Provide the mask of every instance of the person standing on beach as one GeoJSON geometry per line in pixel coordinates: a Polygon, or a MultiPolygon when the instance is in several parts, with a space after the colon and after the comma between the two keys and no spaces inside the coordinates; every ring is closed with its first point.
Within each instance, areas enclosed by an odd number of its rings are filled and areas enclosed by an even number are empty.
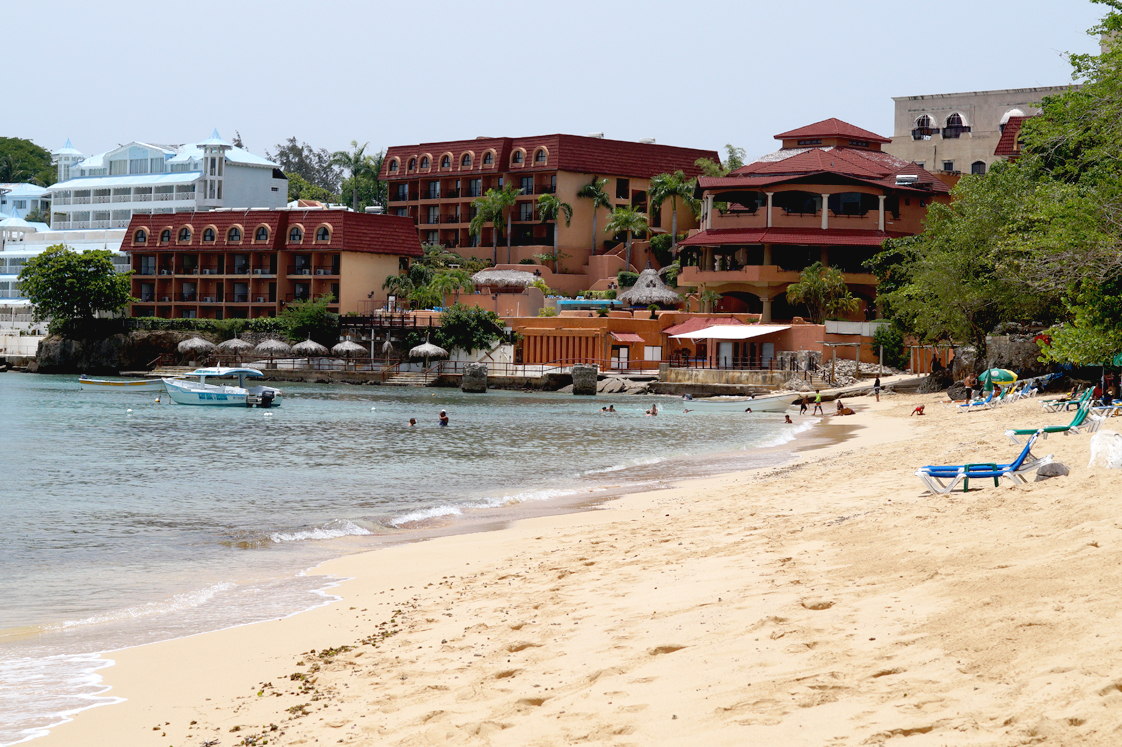
{"type": "Polygon", "coordinates": [[[815,390],[816,395],[814,404],[814,408],[811,414],[820,414],[825,415],[822,406],[822,396],[819,389],[815,390]]]}
{"type": "Polygon", "coordinates": [[[963,380],[963,385],[965,389],[966,399],[966,403],[971,403],[973,396],[973,390],[976,382],[976,378],[973,373],[969,373],[963,380]]]}
{"type": "Polygon", "coordinates": [[[807,395],[803,395],[800,401],[800,410],[799,412],[800,416],[805,415],[809,407],[809,398],[807,395]]]}
{"type": "Polygon", "coordinates": [[[880,395],[881,383],[879,375],[875,379],[873,388],[877,403],[880,401],[879,396],[880,395]]]}

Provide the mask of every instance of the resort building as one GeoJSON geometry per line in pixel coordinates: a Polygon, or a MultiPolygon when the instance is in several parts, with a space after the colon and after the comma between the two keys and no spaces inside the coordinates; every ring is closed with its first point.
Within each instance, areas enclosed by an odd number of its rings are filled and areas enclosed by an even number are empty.
{"type": "Polygon", "coordinates": [[[991,164],[1008,156],[998,152],[998,145],[1011,119],[1038,115],[1043,98],[1068,91],[1070,86],[1042,87],[899,97],[894,97],[895,107],[893,138],[884,147],[884,151],[907,161],[912,161],[932,172],[953,175],[960,173],[984,174],[991,164]]]}
{"type": "Polygon", "coordinates": [[[721,295],[716,311],[758,313],[764,322],[807,315],[805,309],[789,306],[784,295],[788,286],[798,281],[801,270],[816,262],[841,270],[852,293],[863,301],[862,318],[873,316],[876,280],[863,264],[877,252],[885,239],[921,233],[927,206],[932,200],[949,201],[948,187],[925,169],[882,151],[889,139],[837,119],[830,119],[776,135],[783,147],[723,177],[699,177],[695,195],[702,199],[701,229],[679,244],[682,267],[677,283],[721,295]]]}
{"type": "Polygon", "coordinates": [[[67,141],[66,146],[52,153],[59,181],[48,189],[52,199],[52,229],[98,229],[127,227],[134,215],[170,214],[182,211],[201,211],[222,208],[273,208],[285,206],[288,198],[287,179],[276,164],[223,141],[216,131],[202,142],[176,146],[132,142],[94,156],[84,157],[67,141]]]}
{"type": "MultiPolygon", "coordinates": [[[[719,161],[716,151],[658,145],[652,141],[634,142],[611,140],[598,136],[553,135],[518,138],[483,138],[392,147],[386,153],[380,177],[389,183],[389,213],[412,219],[422,242],[442,245],[464,255],[495,260],[495,264],[511,264],[553,252],[555,231],[560,254],[570,255],[561,261],[562,273],[580,277],[572,290],[589,287],[588,280],[614,276],[623,266],[622,238],[603,233],[611,210],[604,208],[593,210],[591,200],[577,196],[578,191],[594,179],[608,179],[604,189],[612,206],[632,206],[647,214],[654,232],[670,231],[672,223],[670,202],[652,211],[647,198],[651,176],[682,170],[689,178],[701,173],[695,163],[700,157],[719,161]],[[495,257],[493,227],[489,223],[477,237],[469,232],[469,224],[475,214],[471,202],[491,189],[513,184],[520,192],[511,212],[510,251],[504,229],[495,257]],[[573,207],[572,221],[542,221],[535,209],[537,198],[548,193],[573,207]]],[[[690,209],[679,200],[677,207],[679,233],[697,225],[690,209]]]]}
{"type": "Polygon", "coordinates": [[[412,221],[398,216],[358,213],[343,209],[301,208],[186,211],[160,215],[136,214],[129,223],[123,246],[133,272],[132,295],[140,301],[130,307],[129,316],[220,319],[276,316],[289,302],[333,296],[329,309],[339,313],[369,313],[387,301],[382,285],[386,277],[407,268],[410,257],[421,256],[422,250],[412,221]]]}
{"type": "Polygon", "coordinates": [[[17,218],[0,219],[0,322],[15,309],[25,312],[30,304],[26,296],[21,290],[17,279],[20,272],[29,260],[54,245],[63,244],[76,251],[105,250],[112,252],[114,265],[119,272],[127,272],[129,268],[129,258],[119,251],[125,233],[124,229],[111,229],[80,231],[56,231],[43,224],[27,222],[17,218]]]}
{"type": "Polygon", "coordinates": [[[33,184],[25,183],[0,183],[0,220],[7,218],[24,218],[27,213],[40,210],[49,211],[50,201],[48,190],[33,184]]]}

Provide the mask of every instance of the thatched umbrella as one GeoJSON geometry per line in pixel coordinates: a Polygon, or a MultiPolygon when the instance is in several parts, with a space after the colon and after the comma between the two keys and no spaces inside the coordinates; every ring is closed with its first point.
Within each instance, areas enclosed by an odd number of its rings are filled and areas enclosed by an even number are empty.
{"type": "Polygon", "coordinates": [[[429,358],[447,358],[449,354],[446,350],[430,342],[426,336],[426,342],[411,349],[409,354],[411,358],[419,358],[423,357],[425,360],[425,368],[429,368],[429,358]]]}
{"type": "Polygon", "coordinates": [[[648,268],[640,274],[635,284],[628,290],[618,295],[616,300],[634,306],[648,306],[652,304],[665,305],[674,305],[681,301],[681,296],[666,285],[654,269],[648,268]]]}
{"type": "Polygon", "coordinates": [[[292,352],[308,359],[308,365],[311,365],[311,357],[316,356],[326,356],[330,351],[326,347],[310,339],[306,340],[297,344],[292,347],[292,352]]]}
{"type": "Polygon", "coordinates": [[[348,340],[339,343],[332,347],[331,352],[336,355],[346,358],[352,358],[368,352],[363,346],[348,340]]]}
{"type": "Polygon", "coordinates": [[[235,337],[218,344],[217,348],[220,352],[232,355],[239,359],[241,354],[253,348],[252,344],[239,338],[235,337]]]}
{"type": "Polygon", "coordinates": [[[505,288],[517,287],[524,288],[532,284],[538,276],[530,272],[514,270],[503,270],[487,269],[474,274],[471,278],[473,284],[480,287],[505,288]]]}
{"type": "Polygon", "coordinates": [[[214,350],[216,346],[212,343],[206,340],[196,336],[187,340],[180,342],[177,347],[179,353],[192,356],[193,359],[202,354],[208,353],[214,350]]]}
{"type": "Polygon", "coordinates": [[[279,340],[273,339],[269,339],[260,343],[254,348],[254,352],[259,355],[267,356],[271,359],[275,357],[290,354],[292,349],[289,345],[279,340]]]}

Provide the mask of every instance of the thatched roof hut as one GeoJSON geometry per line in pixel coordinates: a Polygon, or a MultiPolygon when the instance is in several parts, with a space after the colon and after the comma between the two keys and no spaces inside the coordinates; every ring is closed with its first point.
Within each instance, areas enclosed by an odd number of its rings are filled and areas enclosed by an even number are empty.
{"type": "Polygon", "coordinates": [[[505,270],[487,269],[476,273],[471,277],[472,283],[478,287],[487,287],[495,289],[511,288],[524,289],[533,283],[539,276],[531,272],[515,270],[505,270]]]}
{"type": "Polygon", "coordinates": [[[663,305],[674,305],[681,302],[681,296],[666,285],[661,278],[656,270],[648,268],[641,273],[633,286],[617,296],[616,301],[634,306],[648,306],[652,304],[663,305]]]}
{"type": "Polygon", "coordinates": [[[289,345],[281,341],[274,339],[270,339],[262,342],[254,348],[254,352],[261,355],[272,356],[285,355],[291,353],[292,349],[289,345]]]}
{"type": "Polygon", "coordinates": [[[193,354],[209,352],[214,350],[216,346],[212,343],[202,338],[196,336],[187,340],[180,342],[177,347],[178,352],[184,354],[193,354]]]}
{"type": "Polygon", "coordinates": [[[445,358],[449,356],[448,351],[426,340],[426,342],[411,349],[409,355],[413,358],[445,358]]]}
{"type": "Polygon", "coordinates": [[[327,347],[310,339],[306,340],[297,344],[292,347],[292,352],[302,356],[325,356],[330,352],[327,347]]]}
{"type": "Polygon", "coordinates": [[[347,357],[357,356],[368,352],[365,347],[348,340],[339,343],[332,347],[331,352],[336,355],[347,357]]]}
{"type": "Polygon", "coordinates": [[[218,350],[229,353],[239,353],[253,348],[252,344],[239,338],[235,337],[221,343],[217,346],[218,350]]]}

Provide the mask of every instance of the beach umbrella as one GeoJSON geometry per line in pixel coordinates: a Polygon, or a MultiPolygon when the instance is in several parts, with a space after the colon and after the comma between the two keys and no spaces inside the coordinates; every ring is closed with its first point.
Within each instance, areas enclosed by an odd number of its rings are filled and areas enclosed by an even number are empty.
{"type": "Polygon", "coordinates": [[[425,360],[425,368],[428,368],[430,358],[447,358],[449,354],[445,349],[431,343],[426,335],[426,342],[411,349],[409,355],[413,358],[419,358],[423,357],[425,360]]]}
{"type": "Polygon", "coordinates": [[[191,354],[206,353],[214,350],[216,346],[212,343],[197,336],[181,342],[177,346],[178,352],[185,354],[191,354]]]}
{"type": "Polygon", "coordinates": [[[257,345],[254,349],[255,353],[272,357],[288,354],[292,351],[292,348],[284,342],[274,339],[269,339],[257,345]]]}
{"type": "Polygon", "coordinates": [[[220,343],[217,347],[224,352],[239,353],[253,348],[253,344],[236,337],[220,343]]]}
{"type": "Polygon", "coordinates": [[[351,341],[344,341],[335,345],[330,351],[335,354],[346,357],[353,357],[363,353],[367,352],[364,347],[351,341]]]}
{"type": "Polygon", "coordinates": [[[317,356],[325,356],[330,352],[328,348],[310,339],[297,344],[292,347],[292,352],[304,357],[317,356]]]}
{"type": "Polygon", "coordinates": [[[1015,373],[1006,369],[995,368],[991,368],[981,374],[978,379],[985,391],[991,391],[995,385],[1001,387],[1010,386],[1015,383],[1018,377],[1015,373]]]}

